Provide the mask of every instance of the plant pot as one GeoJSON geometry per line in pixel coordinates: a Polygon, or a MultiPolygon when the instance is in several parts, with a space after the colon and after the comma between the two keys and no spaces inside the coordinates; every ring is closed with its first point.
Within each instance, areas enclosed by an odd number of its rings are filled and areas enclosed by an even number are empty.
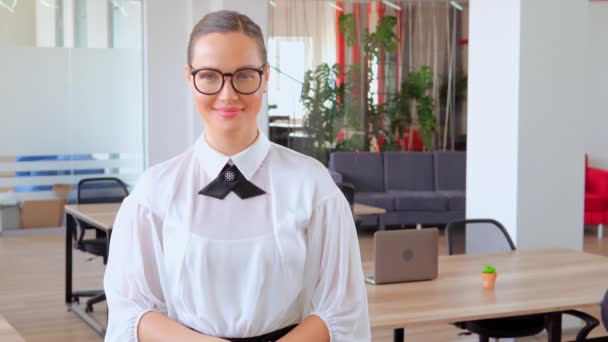
{"type": "Polygon", "coordinates": [[[495,273],[481,273],[481,275],[483,283],[483,287],[487,289],[493,289],[497,276],[497,274],[495,273]]]}

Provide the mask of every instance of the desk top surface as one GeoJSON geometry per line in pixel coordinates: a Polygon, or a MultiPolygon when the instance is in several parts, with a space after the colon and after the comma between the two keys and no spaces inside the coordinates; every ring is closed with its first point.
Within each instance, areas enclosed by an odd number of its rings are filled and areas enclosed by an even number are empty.
{"type": "Polygon", "coordinates": [[[97,226],[102,229],[111,230],[117,213],[120,207],[120,203],[103,203],[101,204],[88,204],[66,205],[65,208],[66,213],[70,214],[89,223],[97,226]]]}
{"type": "MultiPolygon", "coordinates": [[[[113,203],[104,203],[102,204],[90,204],[68,205],[65,206],[65,211],[70,214],[96,225],[103,229],[111,230],[116,215],[121,204],[113,203]]],[[[366,215],[383,214],[387,211],[385,209],[357,203],[355,203],[353,207],[353,211],[355,215],[366,215]]]]}
{"type": "Polygon", "coordinates": [[[358,203],[354,203],[353,206],[353,211],[354,215],[378,215],[386,213],[386,209],[371,206],[358,203]]]}
{"type": "MultiPolygon", "coordinates": [[[[367,284],[370,318],[372,327],[395,328],[440,323],[450,323],[480,319],[558,311],[593,305],[598,305],[608,286],[608,258],[566,249],[533,249],[512,252],[476,255],[439,256],[439,274],[437,280],[372,286],[367,284]],[[485,265],[492,265],[496,267],[498,276],[494,290],[483,289],[480,272],[485,265]]],[[[370,261],[364,264],[365,271],[370,271],[373,266],[370,261]]]]}
{"type": "Polygon", "coordinates": [[[25,342],[25,340],[8,322],[1,314],[0,317],[0,341],[9,342],[25,342]]]}

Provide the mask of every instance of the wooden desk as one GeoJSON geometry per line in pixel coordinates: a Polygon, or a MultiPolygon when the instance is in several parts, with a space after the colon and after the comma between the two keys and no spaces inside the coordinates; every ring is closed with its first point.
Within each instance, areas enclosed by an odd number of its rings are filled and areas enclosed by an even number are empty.
{"type": "Polygon", "coordinates": [[[95,291],[87,291],[73,292],[73,248],[72,244],[74,235],[76,231],[76,219],[81,220],[106,233],[106,247],[109,252],[109,243],[113,224],[120,205],[119,203],[109,203],[107,204],[91,204],[69,205],[65,205],[66,227],[66,277],[65,300],[68,309],[81,318],[103,337],[104,337],[106,328],[81,308],[76,299],[75,295],[79,294],[84,296],[85,293],[90,293],[95,291]]]}
{"type": "Polygon", "coordinates": [[[379,229],[384,231],[385,227],[383,218],[383,214],[386,214],[386,209],[380,208],[358,203],[353,203],[353,213],[355,216],[372,215],[377,215],[378,219],[379,229]]]}
{"type": "Polygon", "coordinates": [[[104,203],[102,204],[91,204],[69,205],[65,205],[65,212],[78,218],[105,231],[111,231],[117,212],[121,205],[117,203],[104,203]]]}
{"type": "MultiPolygon", "coordinates": [[[[372,328],[395,328],[395,340],[403,340],[403,328],[431,324],[453,323],[472,320],[542,313],[548,313],[549,331],[549,341],[561,341],[561,318],[560,311],[598,305],[608,286],[608,258],[566,249],[536,249],[503,253],[476,255],[439,256],[439,274],[437,279],[429,281],[383,285],[367,285],[370,317],[372,328]],[[494,291],[482,289],[480,274],[483,267],[489,263],[497,268],[498,276],[494,291]]],[[[372,263],[364,263],[364,270],[371,271],[372,263]]]]}
{"type": "MultiPolygon", "coordinates": [[[[479,319],[505,317],[524,314],[547,313],[551,323],[550,341],[559,341],[561,337],[561,311],[598,305],[608,286],[608,258],[566,249],[536,249],[494,254],[474,255],[439,256],[439,277],[432,281],[382,285],[367,285],[370,319],[372,328],[394,328],[402,341],[403,328],[433,324],[445,324],[479,319]],[[484,290],[481,285],[480,272],[487,263],[496,266],[498,274],[495,290],[484,290]]],[[[66,303],[77,313],[75,307],[82,311],[72,300],[71,284],[71,259],[72,247],[69,232],[74,229],[74,216],[110,232],[119,204],[95,204],[91,205],[66,205],[66,303]]],[[[376,208],[355,203],[355,210],[367,210],[371,214],[383,214],[376,208]]],[[[371,272],[372,262],[364,263],[364,271],[371,272]]]]}
{"type": "Polygon", "coordinates": [[[25,339],[10,325],[2,315],[0,315],[0,341],[7,342],[25,342],[25,339]]]}

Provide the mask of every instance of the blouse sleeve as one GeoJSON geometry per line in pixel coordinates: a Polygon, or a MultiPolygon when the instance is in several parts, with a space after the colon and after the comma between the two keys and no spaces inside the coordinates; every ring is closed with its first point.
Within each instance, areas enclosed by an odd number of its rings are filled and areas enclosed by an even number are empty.
{"type": "Polygon", "coordinates": [[[312,293],[312,310],[311,314],[316,315],[324,321],[329,329],[331,341],[371,341],[371,337],[366,290],[363,274],[357,234],[350,206],[338,189],[335,194],[325,200],[314,209],[308,233],[309,267],[313,276],[311,285],[315,288],[312,293]]]}
{"type": "Polygon", "coordinates": [[[150,311],[158,311],[166,314],[165,300],[161,289],[159,273],[161,269],[162,252],[161,221],[146,207],[138,203],[129,196],[123,202],[117,215],[113,228],[110,247],[109,258],[104,279],[104,288],[106,295],[109,313],[108,325],[105,337],[105,342],[124,341],[137,341],[137,328],[139,321],[144,314],[150,311]]]}

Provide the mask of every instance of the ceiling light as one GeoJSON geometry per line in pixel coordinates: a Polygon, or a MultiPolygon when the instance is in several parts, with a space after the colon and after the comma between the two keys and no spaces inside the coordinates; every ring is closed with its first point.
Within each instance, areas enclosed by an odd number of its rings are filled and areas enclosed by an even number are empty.
{"type": "Polygon", "coordinates": [[[329,5],[330,7],[334,8],[339,11],[343,11],[343,8],[339,6],[334,3],[330,2],[329,5]]]}
{"type": "Polygon", "coordinates": [[[58,7],[56,1],[57,0],[40,0],[40,3],[46,7],[54,9],[57,9],[58,7]]]}
{"type": "Polygon", "coordinates": [[[4,0],[0,0],[0,7],[2,7],[6,9],[7,11],[11,13],[11,14],[15,12],[15,8],[17,5],[17,1],[19,0],[13,0],[11,5],[10,3],[10,5],[5,2],[4,0]]]}
{"type": "Polygon", "coordinates": [[[460,11],[463,11],[463,8],[461,4],[456,1],[452,0],[451,2],[450,0],[450,4],[455,8],[460,11]]]}
{"type": "Polygon", "coordinates": [[[383,0],[383,3],[392,8],[396,10],[401,11],[401,7],[396,4],[392,2],[387,0],[383,0]]]}

